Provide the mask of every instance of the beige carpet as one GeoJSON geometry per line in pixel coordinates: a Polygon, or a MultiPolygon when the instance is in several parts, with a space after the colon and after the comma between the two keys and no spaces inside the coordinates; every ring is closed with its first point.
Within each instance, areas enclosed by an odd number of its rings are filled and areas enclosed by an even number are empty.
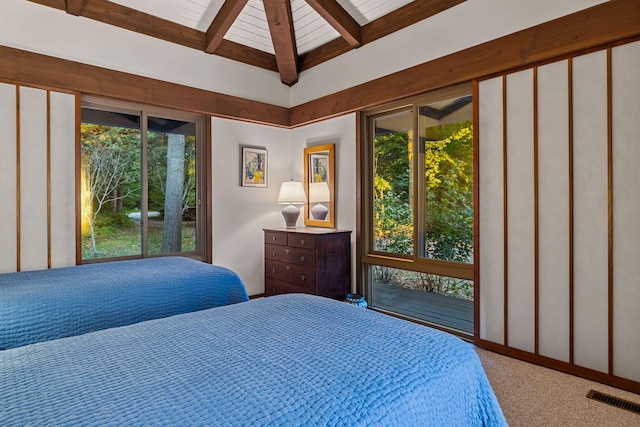
{"type": "Polygon", "coordinates": [[[640,404],[640,395],[635,394],[511,358],[481,349],[476,349],[508,423],[511,427],[530,426],[552,427],[593,426],[604,427],[631,426],[640,427],[640,415],[627,410],[617,408],[585,397],[590,389],[640,404]]]}

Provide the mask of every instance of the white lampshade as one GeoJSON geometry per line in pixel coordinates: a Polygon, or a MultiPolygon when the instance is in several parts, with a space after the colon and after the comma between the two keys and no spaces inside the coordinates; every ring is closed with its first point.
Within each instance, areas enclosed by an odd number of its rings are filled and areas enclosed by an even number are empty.
{"type": "Polygon", "coordinates": [[[277,204],[306,204],[307,201],[306,196],[302,182],[290,180],[292,181],[288,181],[282,182],[279,193],[277,204]]]}
{"type": "Polygon", "coordinates": [[[309,183],[309,203],[321,203],[330,201],[330,194],[328,184],[325,182],[318,182],[314,183],[309,183]]]}
{"type": "Polygon", "coordinates": [[[278,204],[286,204],[287,206],[281,211],[287,228],[291,228],[295,227],[299,214],[299,208],[294,204],[305,204],[307,200],[302,182],[290,180],[292,181],[288,181],[282,182],[278,198],[278,204]]]}

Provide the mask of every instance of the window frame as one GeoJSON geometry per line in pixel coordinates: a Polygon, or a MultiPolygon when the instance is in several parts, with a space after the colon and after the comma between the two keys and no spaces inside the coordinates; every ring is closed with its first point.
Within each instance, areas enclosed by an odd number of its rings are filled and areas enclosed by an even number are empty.
{"type": "MultiPolygon", "coordinates": [[[[182,256],[210,263],[212,259],[212,242],[210,230],[211,218],[211,199],[209,193],[211,181],[211,142],[211,119],[209,115],[148,105],[129,101],[109,99],[90,95],[82,95],[79,109],[78,130],[82,122],[80,113],[83,108],[87,108],[111,112],[135,115],[140,116],[141,150],[141,217],[146,219],[148,211],[148,150],[147,146],[148,118],[153,117],[192,122],[196,124],[196,250],[192,251],[176,252],[160,254],[149,254],[148,249],[148,221],[141,221],[141,254],[89,259],[82,258],[82,236],[79,232],[76,238],[76,242],[79,264],[88,264],[132,259],[151,258],[171,256],[182,256]]],[[[81,167],[80,154],[82,141],[79,135],[77,141],[78,158],[76,165],[79,177],[81,167]]],[[[82,206],[78,203],[77,230],[81,230],[82,212],[82,206]]],[[[81,186],[78,184],[76,192],[81,193],[81,186]]]]}
{"type": "Polygon", "coordinates": [[[363,138],[362,147],[363,158],[362,165],[362,216],[361,220],[362,238],[362,261],[366,289],[370,294],[371,266],[380,266],[469,280],[473,281],[475,260],[468,263],[450,261],[427,258],[423,256],[424,246],[425,226],[424,222],[426,205],[424,198],[414,196],[422,194],[425,185],[424,168],[424,147],[416,143],[412,144],[414,178],[412,187],[415,203],[413,209],[413,254],[409,255],[378,251],[374,249],[374,169],[374,133],[373,121],[380,117],[411,110],[413,114],[413,139],[415,143],[419,123],[418,110],[421,105],[472,94],[472,82],[467,82],[453,86],[435,90],[425,94],[381,106],[361,112],[361,125],[363,138]]]}

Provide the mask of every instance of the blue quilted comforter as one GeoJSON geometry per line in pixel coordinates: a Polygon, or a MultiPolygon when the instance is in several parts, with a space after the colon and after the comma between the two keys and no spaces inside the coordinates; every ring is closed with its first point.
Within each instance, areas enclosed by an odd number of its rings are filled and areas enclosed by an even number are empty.
{"type": "Polygon", "coordinates": [[[40,342],[177,314],[246,301],[248,297],[244,285],[236,273],[224,268],[181,257],[169,257],[104,263],[0,275],[0,350],[40,342]]]}
{"type": "Polygon", "coordinates": [[[26,346],[0,352],[0,426],[136,425],[167,426],[500,426],[507,425],[473,347],[450,335],[345,303],[309,295],[282,295],[249,302],[164,318],[26,346]]]}

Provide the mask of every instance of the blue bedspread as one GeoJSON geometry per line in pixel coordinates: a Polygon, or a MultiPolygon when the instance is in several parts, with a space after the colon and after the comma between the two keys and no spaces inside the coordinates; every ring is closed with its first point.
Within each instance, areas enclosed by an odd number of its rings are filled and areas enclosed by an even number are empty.
{"type": "Polygon", "coordinates": [[[0,349],[8,349],[29,344],[162,317],[241,302],[249,300],[244,285],[236,273],[224,268],[181,257],[167,257],[94,264],[54,269],[5,274],[0,275],[0,349]]]}
{"type": "Polygon", "coordinates": [[[473,347],[448,334],[345,303],[309,295],[281,295],[239,304],[170,317],[27,346],[0,352],[0,426],[138,425],[159,426],[499,426],[507,425],[473,347]]]}

